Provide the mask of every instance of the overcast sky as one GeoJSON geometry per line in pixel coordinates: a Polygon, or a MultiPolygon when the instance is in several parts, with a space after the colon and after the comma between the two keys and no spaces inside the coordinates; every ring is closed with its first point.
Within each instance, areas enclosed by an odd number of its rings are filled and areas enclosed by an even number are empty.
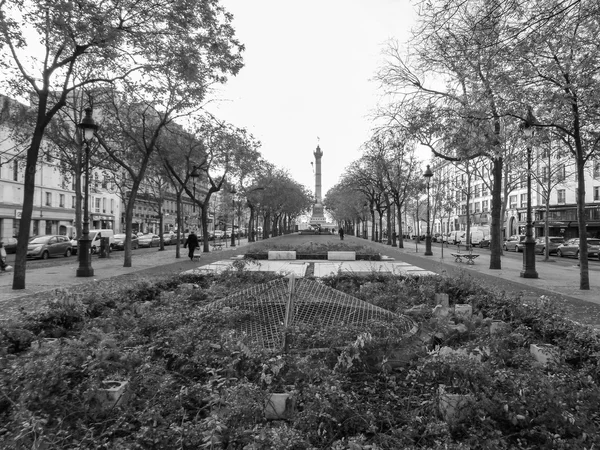
{"type": "Polygon", "coordinates": [[[391,38],[406,40],[414,15],[410,0],[304,0],[295,2],[278,0],[222,0],[222,4],[234,15],[233,25],[240,40],[246,47],[244,54],[245,67],[221,89],[217,96],[221,100],[208,108],[220,118],[240,127],[246,128],[262,143],[261,152],[268,161],[288,170],[294,179],[314,192],[314,177],[311,164],[318,137],[324,155],[322,159],[322,195],[337,183],[346,166],[360,156],[360,147],[370,136],[370,115],[377,104],[379,93],[376,82],[371,81],[380,64],[385,43],[391,38]]]}

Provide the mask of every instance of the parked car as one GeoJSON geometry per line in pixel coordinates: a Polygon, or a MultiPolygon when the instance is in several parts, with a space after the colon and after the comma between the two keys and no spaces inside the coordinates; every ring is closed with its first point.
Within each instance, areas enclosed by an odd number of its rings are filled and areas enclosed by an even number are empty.
{"type": "Polygon", "coordinates": [[[504,251],[522,252],[524,248],[524,242],[527,236],[523,235],[511,235],[508,239],[504,241],[503,247],[504,251]]]}
{"type": "Polygon", "coordinates": [[[163,237],[164,245],[170,245],[175,243],[176,241],[176,236],[173,235],[169,233],[163,233],[163,237]]]}
{"type": "MultiPolygon", "coordinates": [[[[118,250],[124,250],[125,246],[126,236],[126,234],[115,234],[114,236],[113,249],[118,250]]],[[[134,233],[131,237],[131,249],[135,249],[139,248],[139,243],[137,235],[134,233]]]]}
{"type": "MultiPolygon", "coordinates": [[[[549,254],[555,254],[560,244],[564,243],[564,238],[559,236],[555,237],[556,236],[549,236],[548,238],[549,246],[548,244],[549,254]]],[[[535,250],[536,253],[540,253],[544,254],[546,246],[546,237],[541,237],[536,239],[535,250]]]]}
{"type": "Polygon", "coordinates": [[[62,235],[47,235],[43,236],[36,236],[29,239],[27,253],[27,258],[36,258],[47,259],[54,256],[64,256],[66,257],[71,256],[72,252],[70,239],[66,236],[62,235]]]}
{"type": "Polygon", "coordinates": [[[2,242],[7,254],[14,254],[16,253],[17,239],[13,237],[8,237],[10,238],[3,238],[2,242]]]}
{"type": "Polygon", "coordinates": [[[159,246],[160,244],[160,238],[158,235],[149,233],[142,236],[138,237],[138,241],[139,247],[152,247],[159,246]]]}
{"type": "MultiPolygon", "coordinates": [[[[579,252],[580,238],[574,238],[569,240],[568,240],[558,246],[557,251],[557,256],[562,257],[566,256],[570,256],[579,257],[579,252]]],[[[600,254],[600,239],[596,238],[587,238],[588,252],[588,257],[599,256],[600,254]]]]}

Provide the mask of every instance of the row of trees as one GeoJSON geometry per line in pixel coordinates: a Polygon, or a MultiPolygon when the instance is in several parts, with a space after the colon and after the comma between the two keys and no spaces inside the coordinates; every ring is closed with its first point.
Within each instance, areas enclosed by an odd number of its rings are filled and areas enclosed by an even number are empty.
{"type": "MultiPolygon", "coordinates": [[[[259,145],[246,131],[201,112],[214,84],[223,83],[242,68],[243,45],[236,39],[230,14],[215,0],[140,2],[124,0],[95,3],[66,0],[30,1],[0,0],[0,65],[4,75],[0,87],[14,98],[31,100],[31,108],[15,108],[12,115],[13,142],[23,146],[24,196],[12,289],[25,289],[26,252],[32,214],[36,170],[43,154],[75,180],[78,197],[77,211],[81,210],[81,178],[83,167],[82,139],[76,125],[81,122],[84,109],[91,108],[101,127],[92,144],[93,166],[111,176],[125,201],[126,233],[131,236],[134,203],[141,187],[160,203],[170,190],[176,194],[178,209],[182,195],[190,196],[200,209],[205,237],[209,202],[212,195],[226,186],[236,186],[240,195],[245,196],[251,213],[259,211],[272,223],[290,219],[300,211],[281,204],[270,191],[271,186],[286,184],[295,194],[306,191],[278,169],[263,161],[258,151],[259,145]],[[195,192],[189,186],[195,179],[202,188],[195,192]]],[[[131,266],[130,244],[126,246],[124,266],[131,266]]]]}
{"type": "MultiPolygon", "coordinates": [[[[465,166],[468,161],[476,161],[472,168],[478,167],[487,172],[492,195],[491,214],[492,235],[490,269],[501,269],[501,228],[508,195],[518,177],[508,180],[506,175],[525,166],[526,147],[555,145],[559,153],[569,155],[577,181],[578,226],[580,236],[586,236],[585,172],[593,161],[600,158],[600,49],[597,44],[600,34],[600,5],[592,0],[437,0],[418,3],[418,22],[411,39],[405,46],[393,40],[386,47],[386,60],[377,74],[385,100],[377,114],[379,128],[405,136],[407,141],[428,147],[436,157],[465,166]],[[521,132],[525,124],[535,129],[539,141],[525,142],[521,132]]],[[[586,241],[581,240],[580,289],[590,289],[586,241]]],[[[548,166],[544,177],[547,197],[552,186],[548,174],[554,169],[548,166]]],[[[372,179],[375,187],[382,179],[372,179]]],[[[392,198],[392,188],[388,187],[388,195],[392,198]]]]}

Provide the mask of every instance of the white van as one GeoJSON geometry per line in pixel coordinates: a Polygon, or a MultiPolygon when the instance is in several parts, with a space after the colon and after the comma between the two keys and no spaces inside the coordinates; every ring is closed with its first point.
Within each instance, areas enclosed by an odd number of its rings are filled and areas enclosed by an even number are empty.
{"type": "Polygon", "coordinates": [[[471,245],[477,245],[483,247],[489,246],[490,240],[490,234],[489,227],[472,227],[470,232],[471,234],[471,245]]]}
{"type": "Polygon", "coordinates": [[[91,242],[91,250],[92,254],[100,252],[101,242],[101,237],[109,237],[109,247],[112,249],[114,245],[114,230],[110,229],[98,229],[96,230],[90,230],[89,235],[91,242]]]}
{"type": "Polygon", "coordinates": [[[459,231],[455,230],[450,232],[447,239],[449,244],[457,244],[463,242],[461,241],[465,241],[466,233],[465,231],[459,231]]]}

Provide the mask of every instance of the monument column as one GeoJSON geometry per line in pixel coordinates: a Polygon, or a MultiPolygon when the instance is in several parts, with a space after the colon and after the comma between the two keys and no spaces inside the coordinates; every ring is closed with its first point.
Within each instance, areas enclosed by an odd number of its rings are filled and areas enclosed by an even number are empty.
{"type": "Polygon", "coordinates": [[[323,153],[318,145],[315,151],[314,151],[316,171],[315,176],[315,199],[317,204],[321,204],[322,200],[321,185],[321,160],[323,153]]]}
{"type": "Polygon", "coordinates": [[[324,224],[326,221],[323,210],[322,200],[321,185],[321,160],[323,153],[318,144],[316,150],[314,151],[316,171],[315,174],[315,202],[313,206],[312,215],[310,222],[311,225],[324,224]]]}

